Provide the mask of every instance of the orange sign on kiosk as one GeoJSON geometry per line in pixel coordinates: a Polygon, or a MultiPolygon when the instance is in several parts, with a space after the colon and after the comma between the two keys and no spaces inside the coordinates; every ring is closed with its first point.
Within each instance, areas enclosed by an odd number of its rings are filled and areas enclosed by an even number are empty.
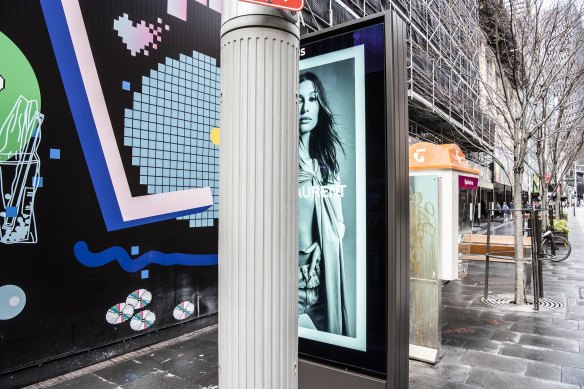
{"type": "Polygon", "coordinates": [[[455,144],[450,144],[438,145],[426,142],[421,142],[409,146],[409,170],[425,170],[448,169],[470,173],[478,175],[480,171],[469,167],[465,156],[459,146],[455,144]]]}

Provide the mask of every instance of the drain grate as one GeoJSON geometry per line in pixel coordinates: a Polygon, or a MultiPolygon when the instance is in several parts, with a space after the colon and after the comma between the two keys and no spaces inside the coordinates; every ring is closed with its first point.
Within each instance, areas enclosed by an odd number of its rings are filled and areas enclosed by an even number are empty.
{"type": "MultiPolygon", "coordinates": [[[[480,300],[485,304],[494,307],[503,307],[507,306],[512,307],[516,307],[513,299],[493,296],[489,296],[486,300],[483,296],[480,300]]],[[[540,309],[545,310],[560,310],[564,308],[565,304],[557,300],[548,298],[540,298],[540,309]]],[[[526,305],[533,305],[533,301],[528,301],[526,305]]]]}

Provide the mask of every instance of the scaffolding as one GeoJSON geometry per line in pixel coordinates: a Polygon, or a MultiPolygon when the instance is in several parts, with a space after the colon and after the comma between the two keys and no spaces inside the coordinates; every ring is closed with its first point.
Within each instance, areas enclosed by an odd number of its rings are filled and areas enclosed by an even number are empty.
{"type": "MultiPolygon", "coordinates": [[[[479,2],[474,0],[306,0],[301,16],[301,33],[307,33],[393,8],[409,22],[408,33],[408,88],[410,123],[410,134],[417,138],[430,139],[435,143],[457,143],[468,155],[480,155],[480,150],[493,149],[495,125],[480,109],[480,71],[479,58],[480,43],[483,39],[479,21],[479,2]]],[[[488,162],[482,154],[476,161],[487,166],[488,162]]]]}

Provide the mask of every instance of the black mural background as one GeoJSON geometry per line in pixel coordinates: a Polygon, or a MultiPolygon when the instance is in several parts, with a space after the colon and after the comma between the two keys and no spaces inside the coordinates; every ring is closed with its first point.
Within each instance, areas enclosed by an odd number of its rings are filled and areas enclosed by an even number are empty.
{"type": "MultiPolygon", "coordinates": [[[[172,317],[172,309],[183,300],[195,301],[199,298],[201,316],[217,312],[217,267],[149,266],[149,278],[141,279],[140,272],[126,273],[116,261],[95,269],[83,266],[74,258],[73,245],[78,241],[86,241],[93,252],[117,245],[128,248],[139,245],[141,253],[149,251],[197,253],[217,253],[217,226],[206,228],[189,228],[186,221],[170,220],[111,232],[107,232],[67,100],[39,0],[1,2],[0,30],[18,46],[32,65],[40,85],[44,121],[42,140],[39,150],[44,186],[37,192],[35,208],[39,241],[35,244],[0,245],[0,285],[13,284],[23,288],[27,298],[25,309],[13,319],[0,321],[0,373],[42,361],[104,345],[159,329],[178,322],[172,317]],[[123,302],[131,291],[142,288],[149,289],[154,299],[147,308],[156,314],[156,322],[149,330],[134,332],[127,322],[115,326],[106,322],[105,314],[112,305],[123,302]],[[49,159],[49,148],[60,148],[62,157],[57,160],[49,159]]],[[[190,0],[188,23],[166,14],[166,1],[141,0],[107,1],[82,1],[82,10],[96,58],[100,79],[107,74],[119,90],[118,95],[111,85],[103,87],[110,107],[131,108],[131,94],[122,94],[119,86],[122,79],[138,83],[143,74],[166,56],[177,57],[179,53],[190,53],[193,49],[218,59],[220,14],[190,0]],[[159,17],[170,26],[157,50],[151,50],[149,56],[130,57],[113,27],[113,19],[126,12],[135,22],[141,19],[154,21],[159,17]]],[[[129,148],[122,146],[123,129],[120,117],[114,128],[133,195],[145,194],[144,187],[140,186],[137,168],[131,166],[129,148]]]]}

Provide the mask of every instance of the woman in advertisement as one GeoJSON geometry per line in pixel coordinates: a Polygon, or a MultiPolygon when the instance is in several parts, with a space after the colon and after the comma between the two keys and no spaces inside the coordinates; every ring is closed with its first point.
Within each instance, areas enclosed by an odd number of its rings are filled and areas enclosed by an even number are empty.
{"type": "Polygon", "coordinates": [[[337,156],[338,151],[345,152],[336,127],[335,119],[331,111],[321,82],[314,73],[306,72],[300,75],[299,94],[299,233],[298,304],[299,326],[340,335],[348,335],[346,304],[344,281],[343,247],[342,242],[345,231],[342,208],[343,187],[340,183],[339,168],[337,156]]]}

